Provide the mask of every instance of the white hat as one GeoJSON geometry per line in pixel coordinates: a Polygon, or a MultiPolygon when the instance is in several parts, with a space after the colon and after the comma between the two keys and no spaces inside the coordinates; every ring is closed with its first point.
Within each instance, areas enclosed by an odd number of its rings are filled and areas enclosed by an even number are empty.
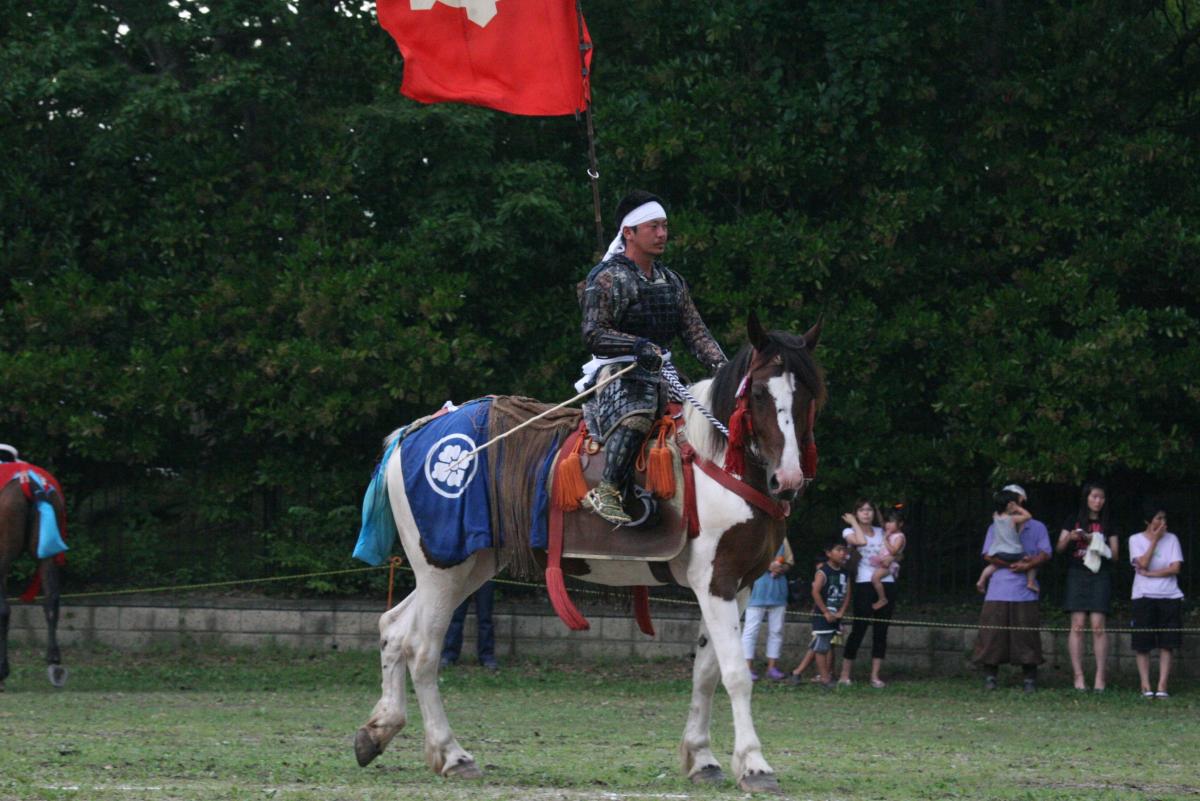
{"type": "Polygon", "coordinates": [[[1009,491],[1014,493],[1023,498],[1028,498],[1028,495],[1024,489],[1016,483],[1007,485],[1002,488],[1003,491],[1009,491]]]}
{"type": "Polygon", "coordinates": [[[12,457],[12,461],[19,461],[20,459],[19,454],[16,448],[8,444],[0,443],[0,451],[9,453],[12,457]]]}

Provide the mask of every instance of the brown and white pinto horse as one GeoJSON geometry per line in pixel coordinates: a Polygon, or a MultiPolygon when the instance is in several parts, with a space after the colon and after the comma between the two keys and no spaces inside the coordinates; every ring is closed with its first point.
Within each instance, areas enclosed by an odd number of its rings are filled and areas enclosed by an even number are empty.
{"type": "MultiPolygon", "coordinates": [[[[723,683],[731,700],[735,733],[731,766],[739,788],[754,791],[778,791],[778,782],[764,755],[751,718],[751,680],[741,653],[739,618],[752,582],[765,571],[785,535],[785,521],[772,516],[702,470],[694,470],[699,532],[668,565],[673,581],[694,591],[703,617],[696,642],[691,705],[680,749],[683,770],[695,782],[719,782],[725,777],[710,744],[710,722],[713,697],[718,680],[723,683]]],[[[424,725],[426,761],[439,775],[473,778],[482,775],[474,757],[460,746],[450,728],[438,688],[439,654],[452,611],[505,563],[504,550],[485,549],[452,566],[435,566],[427,560],[406,493],[401,459],[394,454],[383,467],[398,533],[416,576],[415,590],[380,618],[382,694],[367,722],[357,732],[354,749],[360,766],[373,761],[406,724],[405,672],[410,670],[424,725]]],[[[812,412],[825,401],[824,377],[812,356],[819,337],[819,324],[802,336],[764,331],[751,314],[748,345],[713,378],[690,386],[691,393],[722,422],[729,422],[741,395],[752,422],[747,428],[745,483],[777,501],[793,501],[811,478],[802,467],[804,445],[811,442],[812,412]]],[[[645,561],[588,560],[584,581],[611,586],[662,585],[645,561]]],[[[698,458],[723,465],[729,442],[700,412],[685,406],[685,429],[698,458]]]]}
{"type": "MultiPolygon", "coordinates": [[[[12,563],[25,551],[36,559],[38,542],[39,516],[37,506],[26,493],[26,488],[20,480],[9,476],[0,485],[0,691],[4,690],[4,682],[10,672],[7,646],[11,609],[7,599],[8,591],[7,577],[12,563]]],[[[31,591],[36,592],[39,585],[43,594],[43,606],[48,632],[46,656],[48,679],[55,687],[62,687],[66,682],[67,670],[61,663],[61,655],[56,634],[59,615],[60,585],[59,556],[40,559],[31,591]]],[[[56,490],[45,495],[54,509],[60,531],[65,531],[66,511],[62,494],[56,490]]],[[[9,468],[34,466],[22,463],[5,463],[0,467],[9,468]]],[[[31,593],[26,593],[25,600],[32,600],[31,593]]],[[[42,470],[43,477],[50,476],[42,470]]]]}

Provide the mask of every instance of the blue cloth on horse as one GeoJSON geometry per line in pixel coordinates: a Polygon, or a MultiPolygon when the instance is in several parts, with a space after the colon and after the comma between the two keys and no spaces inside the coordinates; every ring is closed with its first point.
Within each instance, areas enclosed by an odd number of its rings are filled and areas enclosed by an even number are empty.
{"type": "Polygon", "coordinates": [[[487,455],[461,457],[488,440],[491,398],[484,398],[464,404],[456,410],[430,421],[404,439],[400,449],[407,498],[427,555],[435,563],[447,566],[460,563],[475,551],[493,547],[489,493],[490,480],[487,455]]]}
{"type": "Polygon", "coordinates": [[[44,559],[67,551],[68,547],[61,536],[54,507],[46,498],[47,493],[56,491],[35,471],[30,469],[26,475],[40,489],[35,494],[35,501],[39,516],[39,533],[37,553],[38,559],[44,559]]]}
{"type": "Polygon", "coordinates": [[[548,488],[548,480],[550,472],[558,455],[559,440],[557,437],[550,447],[549,451],[538,471],[535,482],[535,492],[532,513],[530,536],[530,546],[535,549],[547,549],[549,535],[548,526],[550,502],[548,488]]]}
{"type": "Polygon", "coordinates": [[[382,457],[374,472],[364,497],[360,532],[352,556],[371,565],[381,565],[390,557],[392,545],[397,541],[398,535],[390,505],[385,468],[397,446],[404,437],[405,429],[401,429],[394,440],[388,444],[382,457]]]}

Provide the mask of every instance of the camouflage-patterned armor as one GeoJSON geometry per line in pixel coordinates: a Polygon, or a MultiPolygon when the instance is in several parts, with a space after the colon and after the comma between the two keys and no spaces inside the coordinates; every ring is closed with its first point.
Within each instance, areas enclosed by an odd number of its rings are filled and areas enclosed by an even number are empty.
{"type": "MultiPolygon", "coordinates": [[[[711,371],[726,361],[726,357],[697,312],[684,279],[655,261],[652,278],[647,278],[633,261],[620,253],[595,266],[589,275],[580,298],[583,312],[582,334],[586,346],[595,357],[636,356],[647,341],[665,351],[678,339],[711,371]]],[[[604,480],[623,486],[637,450],[652,426],[653,420],[664,411],[668,390],[659,372],[640,366],[602,388],[584,407],[584,417],[593,438],[604,443],[606,459],[604,480]]],[[[596,380],[629,364],[619,362],[598,372],[596,380]]]]}

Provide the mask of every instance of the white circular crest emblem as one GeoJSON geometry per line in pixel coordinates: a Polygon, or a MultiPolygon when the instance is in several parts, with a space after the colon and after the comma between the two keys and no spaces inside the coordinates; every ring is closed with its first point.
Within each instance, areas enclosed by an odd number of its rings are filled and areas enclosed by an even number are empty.
{"type": "Polygon", "coordinates": [[[453,433],[442,438],[429,449],[425,461],[425,476],[428,484],[438,494],[447,498],[455,498],[460,497],[474,478],[478,465],[478,461],[475,455],[463,456],[475,449],[475,442],[465,434],[453,433]]]}

